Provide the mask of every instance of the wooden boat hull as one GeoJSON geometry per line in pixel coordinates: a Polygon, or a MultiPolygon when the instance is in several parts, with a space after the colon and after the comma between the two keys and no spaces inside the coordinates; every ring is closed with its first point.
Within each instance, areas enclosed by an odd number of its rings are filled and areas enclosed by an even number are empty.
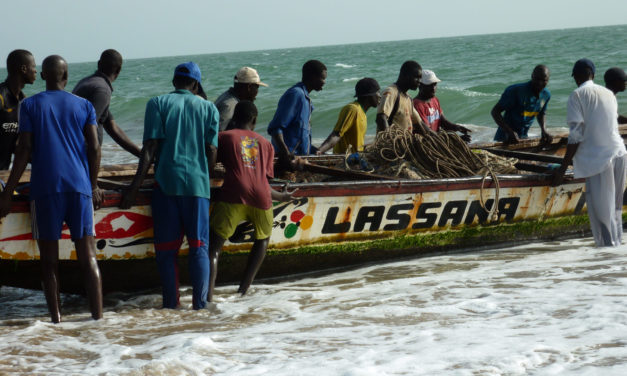
{"type": "MultiPolygon", "coordinates": [[[[489,246],[499,243],[552,238],[583,233],[588,227],[582,181],[573,180],[559,187],[550,187],[546,175],[505,175],[499,178],[498,219],[490,218],[481,205],[483,195],[487,208],[491,209],[495,201],[496,183],[489,178],[484,181],[479,177],[461,179],[373,181],[295,184],[292,188],[299,188],[293,202],[274,204],[274,226],[267,256],[257,278],[284,277],[297,274],[345,267],[445,250],[489,246]]],[[[157,287],[159,283],[152,242],[153,233],[149,202],[150,191],[141,192],[137,205],[130,210],[118,210],[119,192],[108,190],[104,207],[96,212],[97,252],[105,291],[125,291],[157,287]]],[[[13,210],[0,224],[0,284],[28,288],[39,288],[39,256],[36,243],[32,240],[27,202],[23,200],[15,202],[13,210]]],[[[243,271],[253,235],[251,225],[243,223],[227,243],[220,259],[218,282],[237,282],[243,271]]],[[[60,262],[61,288],[69,292],[82,292],[82,284],[73,244],[66,229],[60,242],[60,262]]],[[[187,246],[185,242],[181,248],[180,274],[183,284],[188,281],[186,260],[187,246]]]]}

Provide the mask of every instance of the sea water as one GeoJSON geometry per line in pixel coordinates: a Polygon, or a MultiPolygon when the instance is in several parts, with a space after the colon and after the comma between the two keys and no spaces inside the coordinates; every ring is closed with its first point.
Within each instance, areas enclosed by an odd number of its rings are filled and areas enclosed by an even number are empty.
{"type": "MultiPolygon", "coordinates": [[[[583,57],[591,59],[597,66],[596,82],[603,85],[603,73],[609,68],[615,66],[627,69],[627,25],[617,26],[472,36],[287,49],[126,60],[120,75],[113,84],[114,90],[110,109],[117,122],[136,143],[141,145],[145,105],[150,98],[173,90],[171,82],[174,68],[179,63],[191,60],[199,63],[203,76],[203,86],[210,100],[214,100],[232,85],[234,75],[241,66],[251,66],[258,70],[261,78],[270,87],[260,87],[256,103],[260,113],[257,128],[258,132],[267,136],[267,125],[272,118],[281,95],[301,78],[301,67],[308,59],[319,59],[328,67],[328,79],[322,91],[310,93],[315,108],[311,120],[314,145],[319,146],[334,127],[341,108],[354,99],[354,85],[363,77],[376,78],[382,88],[394,82],[403,62],[410,59],[418,61],[424,69],[434,70],[442,82],[438,84],[437,93],[445,115],[451,121],[467,125],[474,131],[474,140],[487,141],[492,139],[496,126],[489,113],[507,85],[528,81],[536,64],[546,64],[552,72],[548,86],[552,95],[546,116],[547,126],[554,132],[566,131],[566,105],[569,94],[576,88],[571,72],[574,62],[583,57]]],[[[106,163],[136,162],[135,157],[123,151],[106,135],[104,140],[103,153],[106,163]]],[[[95,71],[96,62],[70,64],[68,90],[72,89],[79,80],[95,71]]],[[[368,111],[368,137],[374,137],[376,110],[368,111]]],[[[44,89],[44,82],[39,78],[34,85],[27,85],[25,91],[28,96],[44,89]]],[[[618,94],[619,108],[627,114],[627,93],[618,94]]],[[[530,131],[531,136],[540,135],[539,127],[535,124],[530,131]]],[[[45,56],[36,56],[36,61],[39,65],[45,56]]],[[[53,51],[63,56],[63,50],[53,51]]],[[[2,68],[0,77],[6,73],[2,68]]],[[[418,93],[409,91],[410,96],[418,93]]]]}
{"type": "MultiPolygon", "coordinates": [[[[627,375],[627,247],[594,249],[591,238],[585,238],[476,250],[367,266],[359,269],[274,283],[256,281],[244,298],[236,294],[236,286],[220,286],[208,310],[191,311],[191,288],[182,286],[182,309],[162,311],[160,290],[106,295],[104,319],[91,321],[84,297],[62,294],[62,324],[51,325],[42,292],[5,287],[0,288],[0,375],[267,375],[627,375]]],[[[300,79],[300,68],[307,59],[319,59],[327,65],[329,78],[323,91],[312,94],[315,110],[312,119],[314,144],[319,144],[331,131],[341,107],[353,99],[355,81],[366,76],[376,78],[383,87],[395,81],[401,62],[413,58],[442,78],[437,90],[447,119],[470,126],[477,140],[490,140],[496,128],[488,113],[507,84],[527,81],[535,64],[547,64],[552,72],[548,88],[552,93],[546,120],[551,132],[565,131],[566,99],[575,86],[570,74],[573,62],[586,56],[597,64],[597,82],[602,83],[603,72],[611,66],[627,67],[626,26],[606,27],[262,51],[128,60],[114,86],[111,110],[119,124],[136,143],[141,143],[144,106],[150,97],[170,91],[172,70],[181,61],[196,60],[203,72],[203,86],[212,100],[229,87],[239,66],[254,66],[270,88],[261,88],[256,103],[260,110],[259,132],[264,134],[281,94],[300,79]]],[[[104,163],[136,162],[105,136],[104,163]]],[[[95,62],[70,64],[69,90],[82,77],[95,71],[95,62]]],[[[627,93],[618,94],[619,108],[627,114],[627,93]]],[[[30,96],[43,88],[41,80],[25,89],[30,96]]],[[[369,110],[369,137],[374,134],[374,110],[369,110]]],[[[539,134],[537,125],[530,133],[539,134]]]]}
{"type": "Polygon", "coordinates": [[[104,319],[94,322],[86,311],[87,301],[79,296],[63,295],[63,323],[51,325],[42,293],[4,287],[0,291],[0,374],[59,375],[348,375],[627,375],[627,247],[594,249],[592,239],[586,238],[416,259],[368,266],[356,270],[272,284],[255,283],[244,298],[236,294],[236,286],[220,286],[208,310],[191,311],[191,288],[182,287],[182,309],[160,310],[161,298],[158,290],[132,294],[113,294],[106,296],[104,319]]]}

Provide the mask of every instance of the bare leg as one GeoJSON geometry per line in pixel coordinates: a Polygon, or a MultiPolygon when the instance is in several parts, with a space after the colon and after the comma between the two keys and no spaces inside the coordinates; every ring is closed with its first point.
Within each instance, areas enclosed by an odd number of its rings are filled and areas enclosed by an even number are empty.
{"type": "Polygon", "coordinates": [[[269,238],[258,240],[254,242],[247,261],[247,264],[244,275],[239,287],[238,292],[244,295],[248,289],[255,277],[265,257],[267,248],[269,243],[269,238]]]}
{"type": "Polygon", "coordinates": [[[103,311],[103,302],[101,278],[99,268],[97,263],[95,242],[93,236],[86,236],[75,241],[77,252],[78,261],[82,272],[85,285],[91,313],[94,320],[102,319],[103,311]]]}
{"type": "Polygon", "coordinates": [[[42,285],[50,315],[53,323],[58,323],[61,321],[60,306],[60,298],[58,276],[58,261],[59,253],[57,240],[38,240],[38,245],[40,253],[40,260],[42,268],[42,285]]]}
{"type": "Polygon", "coordinates": [[[226,240],[222,238],[214,232],[212,230],[210,233],[210,244],[209,248],[210,268],[210,282],[208,294],[207,298],[207,302],[211,302],[215,285],[217,274],[218,258],[224,244],[226,240]]]}

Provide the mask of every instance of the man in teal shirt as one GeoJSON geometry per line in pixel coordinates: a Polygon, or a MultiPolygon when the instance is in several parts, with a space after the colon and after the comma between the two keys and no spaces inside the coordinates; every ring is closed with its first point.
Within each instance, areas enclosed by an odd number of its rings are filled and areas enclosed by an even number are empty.
{"type": "Polygon", "coordinates": [[[536,117],[541,129],[541,137],[543,143],[550,143],[552,138],[546,130],[545,125],[545,114],[547,106],[551,96],[546,87],[549,81],[550,75],[549,69],[544,65],[537,65],[532,72],[531,80],[525,83],[515,84],[506,88],[500,99],[492,109],[491,114],[495,122],[499,126],[493,140],[509,143],[517,143],[520,139],[524,139],[528,137],[528,130],[536,117]]]}
{"type": "Polygon", "coordinates": [[[176,90],[170,93],[153,98],[148,102],[145,115],[143,147],[136,176],[121,201],[120,208],[129,208],[135,200],[135,196],[155,156],[155,185],[151,202],[154,225],[155,254],[163,287],[163,308],[176,308],[179,304],[177,258],[183,235],[187,236],[189,247],[188,263],[193,290],[193,309],[205,308],[210,275],[208,249],[210,180],[209,171],[215,165],[219,124],[219,113],[214,104],[197,96],[201,81],[201,71],[193,61],[177,65],[172,83],[176,90]]]}

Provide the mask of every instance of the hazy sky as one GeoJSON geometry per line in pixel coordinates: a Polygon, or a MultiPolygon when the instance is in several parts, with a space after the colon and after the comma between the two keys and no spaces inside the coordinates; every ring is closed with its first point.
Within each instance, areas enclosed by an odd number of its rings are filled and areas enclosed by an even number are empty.
{"type": "MultiPolygon", "coordinates": [[[[504,0],[309,0],[183,0],[4,0],[2,7],[4,36],[0,40],[0,66],[4,66],[6,56],[12,49],[23,48],[32,51],[39,65],[46,55],[60,54],[70,62],[96,61],[101,51],[107,48],[116,48],[127,58],[185,55],[237,51],[437,37],[623,24],[627,24],[627,0],[526,0],[522,1],[504,0]]],[[[626,36],[618,36],[623,44],[626,36]]]]}

